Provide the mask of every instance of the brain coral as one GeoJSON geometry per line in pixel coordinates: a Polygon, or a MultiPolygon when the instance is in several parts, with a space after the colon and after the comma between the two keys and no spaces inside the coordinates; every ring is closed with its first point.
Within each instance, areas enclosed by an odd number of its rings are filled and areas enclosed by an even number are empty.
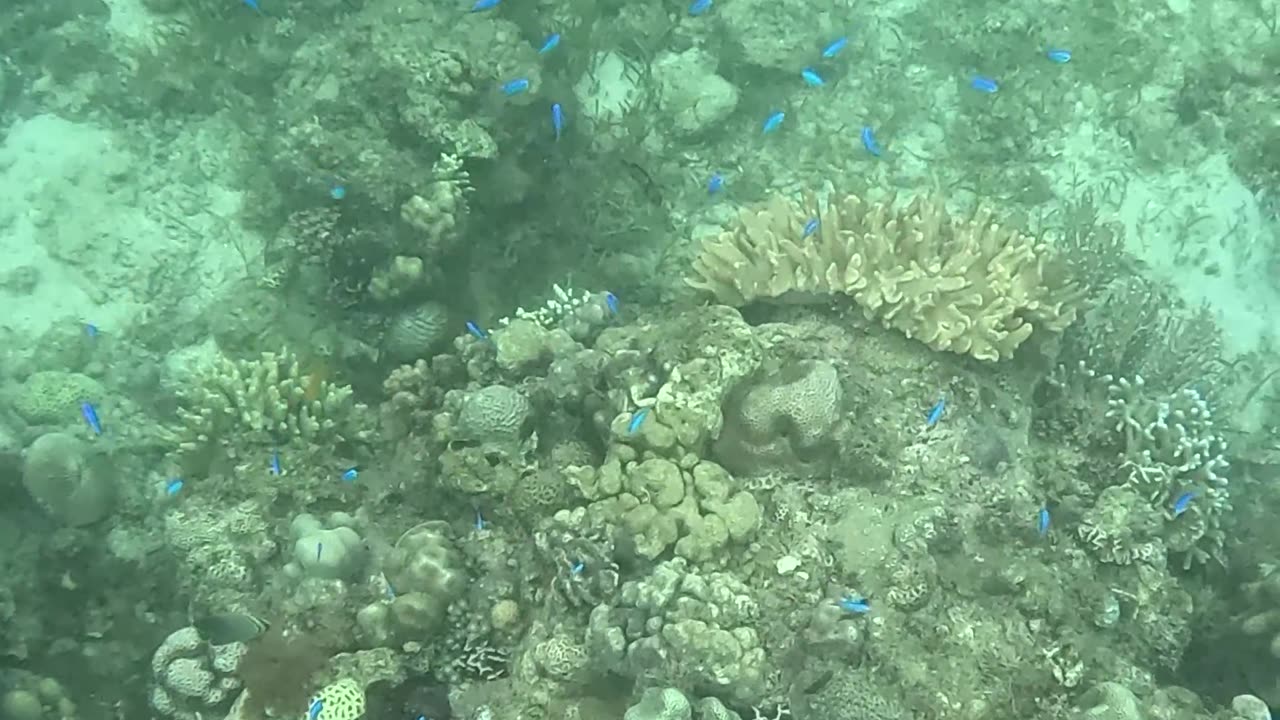
{"type": "Polygon", "coordinates": [[[734,473],[753,474],[779,469],[813,468],[815,464],[830,455],[832,430],[840,418],[843,394],[836,368],[826,361],[806,361],[792,364],[772,374],[748,379],[731,393],[725,402],[724,429],[714,448],[715,458],[734,473]]]}
{"type": "Polygon", "coordinates": [[[469,393],[463,399],[458,418],[458,429],[465,438],[481,442],[506,441],[517,439],[530,413],[529,402],[519,391],[504,385],[491,385],[469,393]]]}
{"type": "Polygon", "coordinates": [[[27,421],[39,424],[64,423],[78,419],[80,404],[85,401],[100,402],[103,391],[99,383],[90,377],[77,373],[49,370],[35,372],[25,379],[14,398],[14,409],[27,421]]]}
{"type": "Polygon", "coordinates": [[[389,357],[398,362],[408,362],[428,355],[433,346],[446,339],[449,322],[448,309],[436,302],[428,302],[419,306],[406,310],[394,319],[383,340],[383,351],[389,357]]]}
{"type": "Polygon", "coordinates": [[[77,526],[90,524],[102,519],[113,509],[116,494],[114,478],[104,458],[91,454],[87,445],[71,435],[60,433],[48,433],[37,438],[27,450],[23,470],[23,482],[30,494],[55,517],[70,525],[77,526]]]}
{"type": "Polygon", "coordinates": [[[1081,292],[1066,276],[1065,268],[1047,245],[997,222],[991,212],[983,207],[966,217],[952,217],[939,200],[918,198],[897,208],[892,197],[877,204],[852,194],[820,202],[811,195],[799,203],[777,195],[766,205],[742,210],[737,225],[704,244],[686,283],[712,293],[720,302],[737,306],[759,299],[807,301],[839,294],[851,295],[867,317],[935,348],[993,361],[1010,357],[1036,326],[1059,333],[1074,321],[1081,292]],[[818,216],[823,221],[816,231],[804,231],[809,219],[818,216]]]}

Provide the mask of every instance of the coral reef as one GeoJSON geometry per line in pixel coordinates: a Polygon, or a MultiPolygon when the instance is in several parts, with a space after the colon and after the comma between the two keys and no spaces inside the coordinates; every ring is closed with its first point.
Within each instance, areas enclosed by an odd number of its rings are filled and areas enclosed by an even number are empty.
{"type": "Polygon", "coordinates": [[[1227,469],[1226,443],[1206,402],[1195,389],[1187,388],[1164,397],[1149,392],[1141,375],[1131,381],[1122,377],[1109,384],[1107,416],[1120,438],[1122,486],[1104,489],[1093,511],[1079,526],[1079,534],[1106,562],[1124,563],[1163,556],[1162,549],[1181,557],[1183,568],[1212,559],[1224,562],[1225,530],[1222,519],[1230,510],[1227,478],[1220,474],[1227,469]]]}
{"type": "Polygon", "coordinates": [[[34,424],[55,424],[64,425],[75,421],[79,416],[81,402],[100,404],[105,394],[101,384],[92,378],[81,374],[54,370],[40,370],[29,375],[17,390],[12,400],[14,410],[27,421],[34,424]]]}
{"type": "Polygon", "coordinates": [[[394,596],[388,618],[392,632],[409,632],[420,635],[430,633],[444,621],[450,604],[459,598],[467,585],[468,579],[461,557],[455,546],[448,525],[437,521],[418,524],[404,533],[384,560],[383,572],[394,596]]]}
{"type": "Polygon", "coordinates": [[[599,605],[591,613],[586,641],[594,662],[601,667],[749,705],[759,703],[768,692],[767,679],[772,671],[754,628],[760,610],[750,590],[733,574],[715,572],[704,575],[692,570],[682,558],[658,564],[646,578],[624,583],[615,606],[599,605]]]}
{"type": "Polygon", "coordinates": [[[741,474],[759,474],[785,470],[799,474],[810,473],[822,467],[822,460],[832,458],[834,447],[832,432],[842,413],[843,390],[835,367],[826,361],[806,361],[793,364],[764,377],[748,379],[739,385],[725,402],[725,427],[713,447],[714,457],[732,471],[741,474]]]}
{"type": "Polygon", "coordinates": [[[170,430],[169,437],[190,467],[208,467],[208,455],[217,449],[235,458],[247,449],[279,448],[295,440],[331,446],[365,442],[369,437],[366,407],[354,401],[350,387],[337,385],[319,375],[303,373],[296,356],[286,350],[279,353],[264,353],[256,360],[235,360],[222,356],[201,371],[183,389],[183,404],[178,413],[182,424],[170,430]]]}
{"type": "Polygon", "coordinates": [[[687,283],[732,306],[763,299],[803,303],[834,294],[849,294],[869,318],[930,346],[991,361],[1009,358],[1037,326],[1059,333],[1073,322],[1081,294],[1046,244],[998,223],[990,209],[980,208],[967,217],[952,217],[939,200],[917,198],[899,208],[892,197],[878,204],[850,194],[822,204],[811,195],[799,204],[776,194],[766,205],[743,209],[736,224],[718,237],[704,242],[687,283]],[[815,229],[805,230],[815,217],[821,220],[815,229]]]}
{"type": "Polygon", "coordinates": [[[294,540],[292,561],[285,569],[293,577],[311,577],[329,579],[340,579],[349,578],[361,568],[366,552],[366,548],[358,532],[348,524],[330,522],[328,527],[317,518],[306,512],[295,517],[290,525],[290,534],[294,540]]]}
{"type": "Polygon", "coordinates": [[[153,684],[150,699],[152,709],[159,715],[178,720],[197,720],[207,713],[214,712],[235,696],[241,685],[236,675],[247,648],[241,642],[214,647],[202,640],[194,627],[184,627],[170,634],[156,650],[152,658],[153,684]]]}
{"type": "Polygon", "coordinates": [[[382,341],[382,351],[385,356],[397,362],[410,362],[428,355],[433,348],[438,346],[448,337],[449,315],[448,309],[438,302],[427,302],[404,310],[394,317],[382,341]]]}
{"type": "Polygon", "coordinates": [[[60,522],[73,526],[89,525],[103,519],[113,510],[117,493],[115,476],[108,459],[79,439],[63,433],[47,433],[36,439],[27,450],[22,472],[23,484],[31,495],[60,522]]]}

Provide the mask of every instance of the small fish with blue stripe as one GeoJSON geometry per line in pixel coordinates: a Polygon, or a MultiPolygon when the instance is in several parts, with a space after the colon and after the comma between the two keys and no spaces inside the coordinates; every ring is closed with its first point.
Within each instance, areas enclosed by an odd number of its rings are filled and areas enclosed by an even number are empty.
{"type": "Polygon", "coordinates": [[[725,179],[722,174],[716,172],[711,175],[707,183],[708,194],[713,195],[717,194],[723,190],[725,185],[725,179]]]}
{"type": "Polygon", "coordinates": [[[562,106],[558,103],[553,103],[551,107],[551,121],[554,134],[554,139],[558,142],[561,138],[565,124],[564,112],[562,106]]]}
{"type": "Polygon", "coordinates": [[[812,67],[806,67],[801,72],[801,77],[808,86],[813,87],[820,87],[825,84],[823,79],[819,73],[812,67]]]}
{"type": "Polygon", "coordinates": [[[1046,536],[1049,532],[1051,521],[1050,511],[1047,506],[1042,506],[1039,510],[1037,514],[1036,526],[1038,535],[1042,537],[1046,536]]]}
{"type": "Polygon", "coordinates": [[[976,75],[971,79],[969,84],[972,89],[985,94],[993,94],[997,92],[999,88],[998,83],[993,79],[989,77],[981,75],[976,75]]]}
{"type": "Polygon", "coordinates": [[[538,50],[538,54],[542,55],[550,52],[560,45],[561,37],[560,33],[552,33],[546,37],[538,50]]]}
{"type": "Polygon", "coordinates": [[[786,115],[784,111],[779,110],[773,112],[768,115],[762,125],[762,134],[769,134],[778,130],[784,122],[786,115]]]}
{"type": "Polygon", "coordinates": [[[821,50],[821,56],[826,59],[830,59],[834,58],[844,50],[848,43],[848,36],[840,36],[829,43],[821,50]]]}
{"type": "Polygon", "coordinates": [[[628,425],[628,434],[633,434],[637,433],[648,416],[650,411],[649,407],[642,407],[634,413],[628,425]]]}
{"type": "Polygon", "coordinates": [[[103,431],[102,425],[94,405],[88,401],[81,401],[81,412],[82,416],[95,435],[102,435],[103,431]]]}
{"type": "Polygon", "coordinates": [[[946,405],[945,397],[940,397],[934,406],[926,413],[926,428],[932,428],[939,422],[943,415],[946,405]]]}
{"type": "Polygon", "coordinates": [[[530,82],[527,78],[519,77],[508,81],[502,84],[501,89],[502,93],[507,96],[513,96],[521,94],[527,91],[530,86],[530,82]]]}
{"type": "Polygon", "coordinates": [[[1192,502],[1197,496],[1196,490],[1189,490],[1182,493],[1175,501],[1172,508],[1174,518],[1179,517],[1188,510],[1192,502]]]}
{"type": "Polygon", "coordinates": [[[817,232],[820,226],[820,222],[818,218],[810,218],[803,227],[802,232],[802,239],[810,237],[817,232]]]}
{"type": "Polygon", "coordinates": [[[611,316],[617,316],[620,311],[620,302],[617,296],[613,292],[606,291],[604,295],[605,305],[611,316]]]}
{"type": "Polygon", "coordinates": [[[308,707],[308,720],[318,720],[323,710],[323,701],[319,698],[315,698],[308,707]]]}
{"type": "Polygon", "coordinates": [[[341,475],[342,482],[353,483],[358,479],[359,473],[359,468],[354,466],[343,471],[341,475]]]}
{"type": "Polygon", "coordinates": [[[690,16],[697,17],[703,15],[711,9],[713,4],[712,0],[693,0],[693,2],[689,5],[688,12],[690,16]]]}
{"type": "Polygon", "coordinates": [[[469,320],[464,324],[469,334],[481,341],[485,341],[489,340],[488,334],[477,324],[473,321],[469,320]]]}
{"type": "Polygon", "coordinates": [[[869,126],[864,126],[861,131],[860,136],[861,142],[868,153],[875,157],[880,157],[882,153],[881,147],[875,137],[873,129],[869,126]]]}
{"type": "Polygon", "coordinates": [[[854,595],[847,595],[837,600],[837,605],[844,611],[854,614],[867,614],[871,609],[868,599],[854,595]]]}
{"type": "Polygon", "coordinates": [[[271,454],[269,464],[269,470],[272,475],[278,476],[282,476],[284,472],[279,451],[276,448],[271,454]]]}

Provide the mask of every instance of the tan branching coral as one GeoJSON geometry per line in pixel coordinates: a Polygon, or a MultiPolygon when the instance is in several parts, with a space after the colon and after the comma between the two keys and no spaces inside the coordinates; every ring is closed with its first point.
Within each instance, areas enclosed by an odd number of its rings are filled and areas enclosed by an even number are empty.
{"type": "Polygon", "coordinates": [[[1065,277],[1064,266],[1043,242],[997,223],[989,209],[980,208],[967,217],[952,217],[938,199],[917,198],[904,205],[895,205],[893,196],[881,203],[847,194],[821,203],[811,195],[799,203],[777,195],[764,205],[743,209],[735,226],[704,243],[687,284],[710,292],[722,303],[738,306],[760,299],[802,303],[838,293],[852,296],[867,316],[939,350],[946,350],[990,361],[1008,358],[1037,326],[1058,333],[1074,321],[1080,290],[1065,277]],[[816,217],[819,226],[806,236],[804,226],[816,217]]]}

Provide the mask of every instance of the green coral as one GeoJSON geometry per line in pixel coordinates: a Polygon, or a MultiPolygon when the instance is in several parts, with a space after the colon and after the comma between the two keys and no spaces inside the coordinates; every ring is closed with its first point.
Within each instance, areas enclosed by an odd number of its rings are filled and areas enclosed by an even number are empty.
{"type": "Polygon", "coordinates": [[[692,708],[687,698],[678,690],[674,688],[650,688],[644,692],[639,702],[626,710],[622,720],[690,720],[692,716],[692,708]]]}
{"type": "Polygon", "coordinates": [[[37,438],[27,450],[22,474],[23,482],[29,493],[47,510],[61,522],[74,526],[91,524],[107,516],[113,509],[116,496],[115,479],[105,457],[92,452],[86,443],[70,435],[59,433],[48,433],[37,438]]]}
{"type": "Polygon", "coordinates": [[[32,372],[18,389],[13,399],[13,407],[26,421],[37,424],[58,424],[73,421],[78,417],[81,402],[101,403],[104,393],[102,387],[96,380],[82,374],[52,370],[32,372]]]}

